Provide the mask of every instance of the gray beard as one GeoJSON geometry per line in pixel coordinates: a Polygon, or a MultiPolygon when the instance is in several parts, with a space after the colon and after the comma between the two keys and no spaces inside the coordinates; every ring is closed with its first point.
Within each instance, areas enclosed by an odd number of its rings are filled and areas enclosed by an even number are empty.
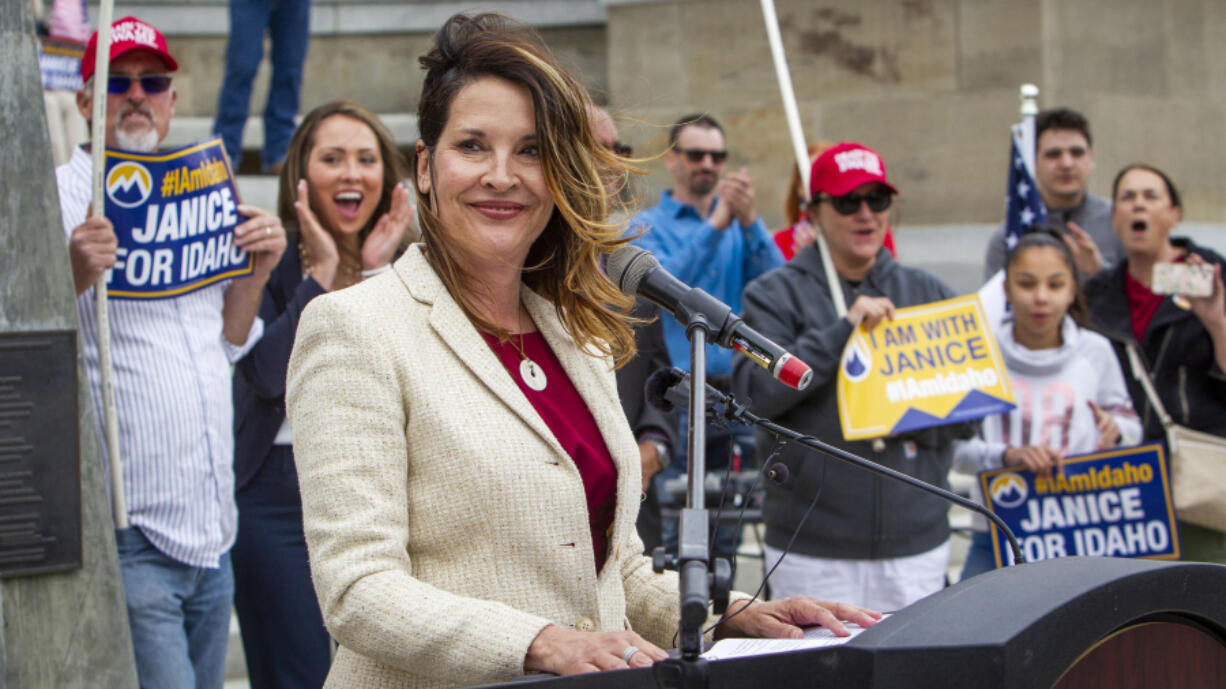
{"type": "Polygon", "coordinates": [[[158,143],[158,136],[156,128],[152,127],[138,134],[131,134],[116,128],[115,135],[116,142],[121,149],[139,152],[152,152],[156,151],[158,143]]]}

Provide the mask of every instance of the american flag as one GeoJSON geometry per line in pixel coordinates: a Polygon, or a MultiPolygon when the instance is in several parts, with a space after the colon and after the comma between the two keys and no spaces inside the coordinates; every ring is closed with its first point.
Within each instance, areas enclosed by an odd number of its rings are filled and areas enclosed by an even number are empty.
{"type": "Polygon", "coordinates": [[[1022,153],[1024,147],[1022,143],[1024,123],[1013,124],[1011,131],[1011,160],[1008,178],[1006,209],[1005,241],[1007,249],[1012,249],[1030,226],[1046,222],[1047,216],[1046,209],[1036,185],[1031,169],[1022,153]]]}

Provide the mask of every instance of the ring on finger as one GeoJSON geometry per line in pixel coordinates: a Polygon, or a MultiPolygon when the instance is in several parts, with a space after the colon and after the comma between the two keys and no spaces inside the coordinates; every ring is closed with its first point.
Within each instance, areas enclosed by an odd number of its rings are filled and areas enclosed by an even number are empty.
{"type": "Polygon", "coordinates": [[[631,657],[640,652],[640,650],[638,647],[631,645],[626,648],[621,655],[621,657],[624,662],[629,663],[631,657]]]}
{"type": "Polygon", "coordinates": [[[271,235],[271,228],[266,226],[265,229],[266,237],[270,237],[271,235]]]}

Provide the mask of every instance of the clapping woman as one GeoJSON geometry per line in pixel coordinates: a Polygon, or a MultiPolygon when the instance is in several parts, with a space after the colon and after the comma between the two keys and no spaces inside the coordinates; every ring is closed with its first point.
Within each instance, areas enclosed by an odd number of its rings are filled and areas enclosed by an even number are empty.
{"type": "MultiPolygon", "coordinates": [[[[630,305],[599,269],[599,257],[623,244],[621,228],[604,222],[609,205],[601,175],[626,163],[597,142],[590,128],[586,92],[530,31],[496,15],[456,16],[443,25],[422,64],[427,71],[419,103],[415,177],[424,243],[410,247],[391,270],[356,287],[315,300],[303,315],[290,367],[288,396],[312,571],[326,623],[339,644],[328,687],[438,687],[506,681],[532,671],[566,674],[648,665],[661,658],[678,624],[676,575],[654,573],[634,529],[641,488],[639,451],[618,400],[612,366],[634,354],[633,334],[622,312],[630,305]]],[[[791,636],[804,624],[827,624],[842,633],[840,618],[871,625],[876,617],[863,609],[800,598],[748,605],[741,595],[724,630],[741,635],[791,636]]]]}
{"type": "Polygon", "coordinates": [[[287,367],[301,311],[318,295],[353,285],[386,269],[407,242],[413,213],[406,189],[400,185],[406,166],[388,131],[368,109],[351,101],[333,101],[310,112],[294,134],[280,178],[279,213],[289,236],[287,251],[267,283],[260,314],[266,325],[264,337],[237,366],[234,378],[236,434],[236,473],[239,531],[232,555],[235,577],[235,601],[252,689],[322,686],[331,661],[331,642],[320,615],[311,582],[302,527],[302,511],[292,447],[294,433],[286,419],[284,398],[287,367]]]}

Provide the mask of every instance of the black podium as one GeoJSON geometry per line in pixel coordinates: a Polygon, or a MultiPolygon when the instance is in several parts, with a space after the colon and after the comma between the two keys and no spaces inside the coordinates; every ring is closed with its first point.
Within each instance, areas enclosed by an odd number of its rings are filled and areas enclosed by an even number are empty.
{"type": "MultiPolygon", "coordinates": [[[[710,688],[737,687],[812,687],[984,689],[1211,688],[1226,687],[1226,565],[1103,558],[1062,558],[998,570],[958,584],[900,611],[842,646],[711,662],[710,688]]],[[[656,683],[646,669],[522,681],[498,686],[549,689],[651,689],[656,683]]]]}

